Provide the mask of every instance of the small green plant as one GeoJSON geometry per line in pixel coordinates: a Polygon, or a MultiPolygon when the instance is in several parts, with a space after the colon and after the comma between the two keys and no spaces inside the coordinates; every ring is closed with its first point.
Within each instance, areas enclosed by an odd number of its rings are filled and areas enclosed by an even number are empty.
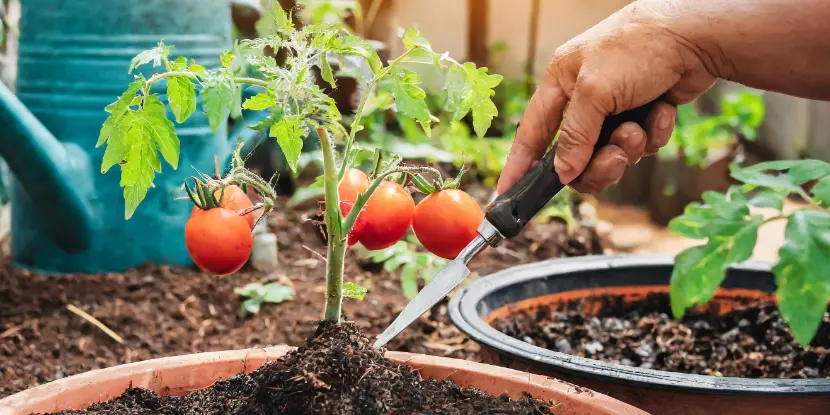
{"type": "Polygon", "coordinates": [[[672,311],[676,318],[681,318],[687,308],[703,304],[709,301],[723,280],[729,266],[750,259],[756,244],[759,227],[771,221],[786,220],[785,243],[779,250],[779,259],[772,269],[776,277],[777,290],[776,294],[781,315],[788,323],[795,339],[802,345],[808,345],[819,327],[830,299],[830,210],[830,164],[817,160],[774,161],[743,168],[732,165],[731,176],[744,184],[732,186],[726,193],[706,192],[703,196],[703,202],[688,205],[683,215],[672,220],[668,226],[673,232],[690,238],[706,240],[705,244],[686,249],[677,255],[670,288],[672,311]],[[784,199],[792,194],[798,195],[809,203],[809,207],[786,213],[782,211],[784,199]],[[777,215],[770,217],[752,213],[750,207],[771,208],[777,210],[777,215]],[[802,187],[805,183],[817,180],[809,195],[802,187]],[[782,174],[771,174],[767,172],[785,172],[782,174]]]}
{"type": "Polygon", "coordinates": [[[401,269],[401,287],[404,295],[411,300],[418,294],[418,278],[422,279],[425,284],[429,282],[436,272],[448,262],[444,259],[419,249],[420,245],[416,238],[406,238],[385,249],[374,251],[367,251],[366,258],[377,264],[383,264],[383,269],[387,272],[392,272],[401,269]]]}
{"type": "MultiPolygon", "coordinates": [[[[381,186],[390,187],[388,179],[414,177],[426,172],[435,173],[434,169],[401,165],[400,158],[392,158],[390,163],[381,163],[380,152],[374,152],[375,169],[368,187],[342,208],[337,184],[360,158],[373,153],[358,148],[355,137],[364,127],[364,114],[379,90],[393,95],[396,112],[414,120],[428,134],[439,119],[432,114],[418,73],[404,66],[411,64],[439,73],[445,81],[442,110],[457,120],[471,114],[474,132],[482,137],[498,112],[491,98],[502,78],[470,63],[461,63],[444,54],[434,52],[427,41],[415,29],[406,29],[400,38],[405,49],[400,56],[386,63],[382,62],[375,50],[367,41],[344,32],[339,26],[320,24],[296,28],[288,15],[276,4],[269,12],[269,18],[257,27],[261,38],[244,41],[221,56],[221,67],[208,69],[184,57],[170,58],[172,46],[161,44],[136,56],[130,69],[149,64],[165,70],[146,79],[139,74],[118,100],[105,108],[110,115],[103,125],[97,146],[106,145],[102,173],[119,164],[126,205],[125,216],[129,219],[151,188],[155,174],[161,172],[161,157],[174,169],[178,166],[180,146],[173,122],[167,118],[167,108],[150,86],[166,79],[168,104],[176,123],[183,123],[197,108],[197,93],[204,101],[204,110],[214,130],[227,121],[229,115],[241,108],[270,112],[270,116],[250,128],[266,131],[277,140],[292,171],[296,170],[305,138],[313,130],[319,135],[323,169],[321,180],[325,202],[325,222],[327,235],[325,320],[340,322],[344,285],[344,256],[349,235],[373,193],[381,186]],[[331,61],[357,56],[368,68],[367,77],[360,78],[362,95],[356,113],[347,127],[341,124],[341,116],[333,101],[315,82],[316,69],[324,81],[336,87],[331,61]],[[237,106],[234,95],[241,85],[254,85],[264,89],[237,106]],[[261,54],[266,47],[285,51],[288,57],[282,66],[274,58],[261,54]],[[239,61],[245,61],[256,69],[261,78],[242,76],[239,61]],[[335,157],[338,139],[343,143],[340,157],[335,157]]],[[[385,214],[391,210],[380,208],[378,212],[385,214]]]]}
{"type": "Polygon", "coordinates": [[[245,286],[235,289],[236,294],[247,298],[242,303],[239,314],[243,317],[249,314],[256,314],[260,311],[263,304],[268,303],[278,304],[293,298],[295,294],[294,290],[288,286],[276,283],[272,283],[264,284],[256,282],[245,285],[245,286]]]}
{"type": "Polygon", "coordinates": [[[561,191],[552,199],[548,203],[536,216],[535,220],[540,223],[547,223],[554,219],[559,219],[565,222],[569,234],[571,234],[577,229],[579,222],[574,214],[574,202],[581,200],[582,196],[570,187],[566,187],[561,191]]]}
{"type": "Polygon", "coordinates": [[[765,114],[763,99],[759,93],[748,91],[726,94],[720,101],[721,112],[717,115],[701,115],[696,108],[694,103],[679,106],[676,122],[676,126],[667,145],[659,151],[660,156],[674,158],[680,153],[688,166],[705,167],[713,150],[722,150],[727,149],[737,141],[736,132],[751,142],[757,138],[757,130],[764,118],[765,114]]]}

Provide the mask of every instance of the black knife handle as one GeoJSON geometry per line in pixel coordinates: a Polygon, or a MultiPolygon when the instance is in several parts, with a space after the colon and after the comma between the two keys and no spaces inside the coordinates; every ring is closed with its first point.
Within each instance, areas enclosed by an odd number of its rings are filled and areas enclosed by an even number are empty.
{"type": "MultiPolygon", "coordinates": [[[[524,227],[555,195],[565,187],[560,181],[558,176],[554,169],[553,161],[557,146],[555,142],[552,147],[535,166],[530,169],[525,175],[506,192],[498,197],[487,209],[486,218],[506,239],[518,235],[524,227]]],[[[611,134],[623,123],[632,121],[643,126],[650,110],[656,101],[652,101],[646,105],[608,117],[604,121],[594,149],[593,157],[599,148],[608,144],[611,134]]]]}

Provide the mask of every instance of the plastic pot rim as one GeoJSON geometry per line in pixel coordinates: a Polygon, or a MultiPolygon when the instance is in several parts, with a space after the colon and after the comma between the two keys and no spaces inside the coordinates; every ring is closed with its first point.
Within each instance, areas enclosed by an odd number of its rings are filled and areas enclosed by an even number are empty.
{"type": "MultiPolygon", "coordinates": [[[[563,372],[579,377],[644,388],[716,394],[753,395],[814,395],[830,393],[830,379],[762,379],[707,376],[633,367],[566,354],[535,346],[504,334],[489,325],[477,312],[477,305],[490,294],[510,286],[536,279],[547,279],[569,274],[616,268],[641,268],[674,266],[674,257],[663,255],[624,254],[611,256],[595,255],[562,259],[554,259],[512,267],[486,276],[473,281],[452,297],[449,303],[450,318],[458,328],[473,339],[503,355],[557,372],[563,372]]],[[[738,270],[770,273],[771,264],[759,261],[748,261],[730,268],[738,270]]]]}

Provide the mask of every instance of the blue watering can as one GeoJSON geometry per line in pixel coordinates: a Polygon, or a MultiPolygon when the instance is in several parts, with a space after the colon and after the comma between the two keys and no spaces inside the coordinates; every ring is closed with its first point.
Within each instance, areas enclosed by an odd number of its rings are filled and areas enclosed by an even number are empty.
{"type": "MultiPolygon", "coordinates": [[[[148,262],[176,265],[191,265],[184,241],[183,230],[192,205],[180,199],[184,180],[195,173],[191,166],[205,172],[213,172],[214,156],[227,160],[238,136],[248,140],[262,139],[244,126],[253,121],[239,122],[230,133],[225,126],[215,133],[210,129],[205,113],[198,111],[176,129],[182,145],[178,171],[167,169],[156,176],[155,185],[129,221],[124,221],[124,203],[117,168],[105,175],[99,174],[104,149],[94,147],[106,114],[103,109],[124,91],[132,76],[127,73],[131,59],[141,51],[153,47],[159,39],[175,46],[172,56],[186,56],[207,67],[218,67],[220,54],[231,47],[231,5],[229,0],[152,0],[130,1],[96,0],[28,0],[23,3],[20,28],[19,65],[16,96],[0,83],[0,155],[5,159],[14,177],[10,191],[12,203],[12,256],[16,265],[49,273],[121,271],[148,262]]],[[[257,1],[234,2],[248,17],[256,12],[257,1]]],[[[153,72],[148,67],[145,77],[153,72]]]]}

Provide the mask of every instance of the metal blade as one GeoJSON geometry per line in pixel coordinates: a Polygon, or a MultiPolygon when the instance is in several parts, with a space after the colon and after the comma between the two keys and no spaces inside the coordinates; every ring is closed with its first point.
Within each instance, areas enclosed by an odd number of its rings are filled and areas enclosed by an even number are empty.
{"type": "Polygon", "coordinates": [[[446,296],[471,273],[466,264],[487,245],[487,240],[479,235],[458,255],[456,259],[447,264],[419,293],[404,309],[386,330],[377,337],[374,347],[379,348],[383,346],[446,296]]]}

